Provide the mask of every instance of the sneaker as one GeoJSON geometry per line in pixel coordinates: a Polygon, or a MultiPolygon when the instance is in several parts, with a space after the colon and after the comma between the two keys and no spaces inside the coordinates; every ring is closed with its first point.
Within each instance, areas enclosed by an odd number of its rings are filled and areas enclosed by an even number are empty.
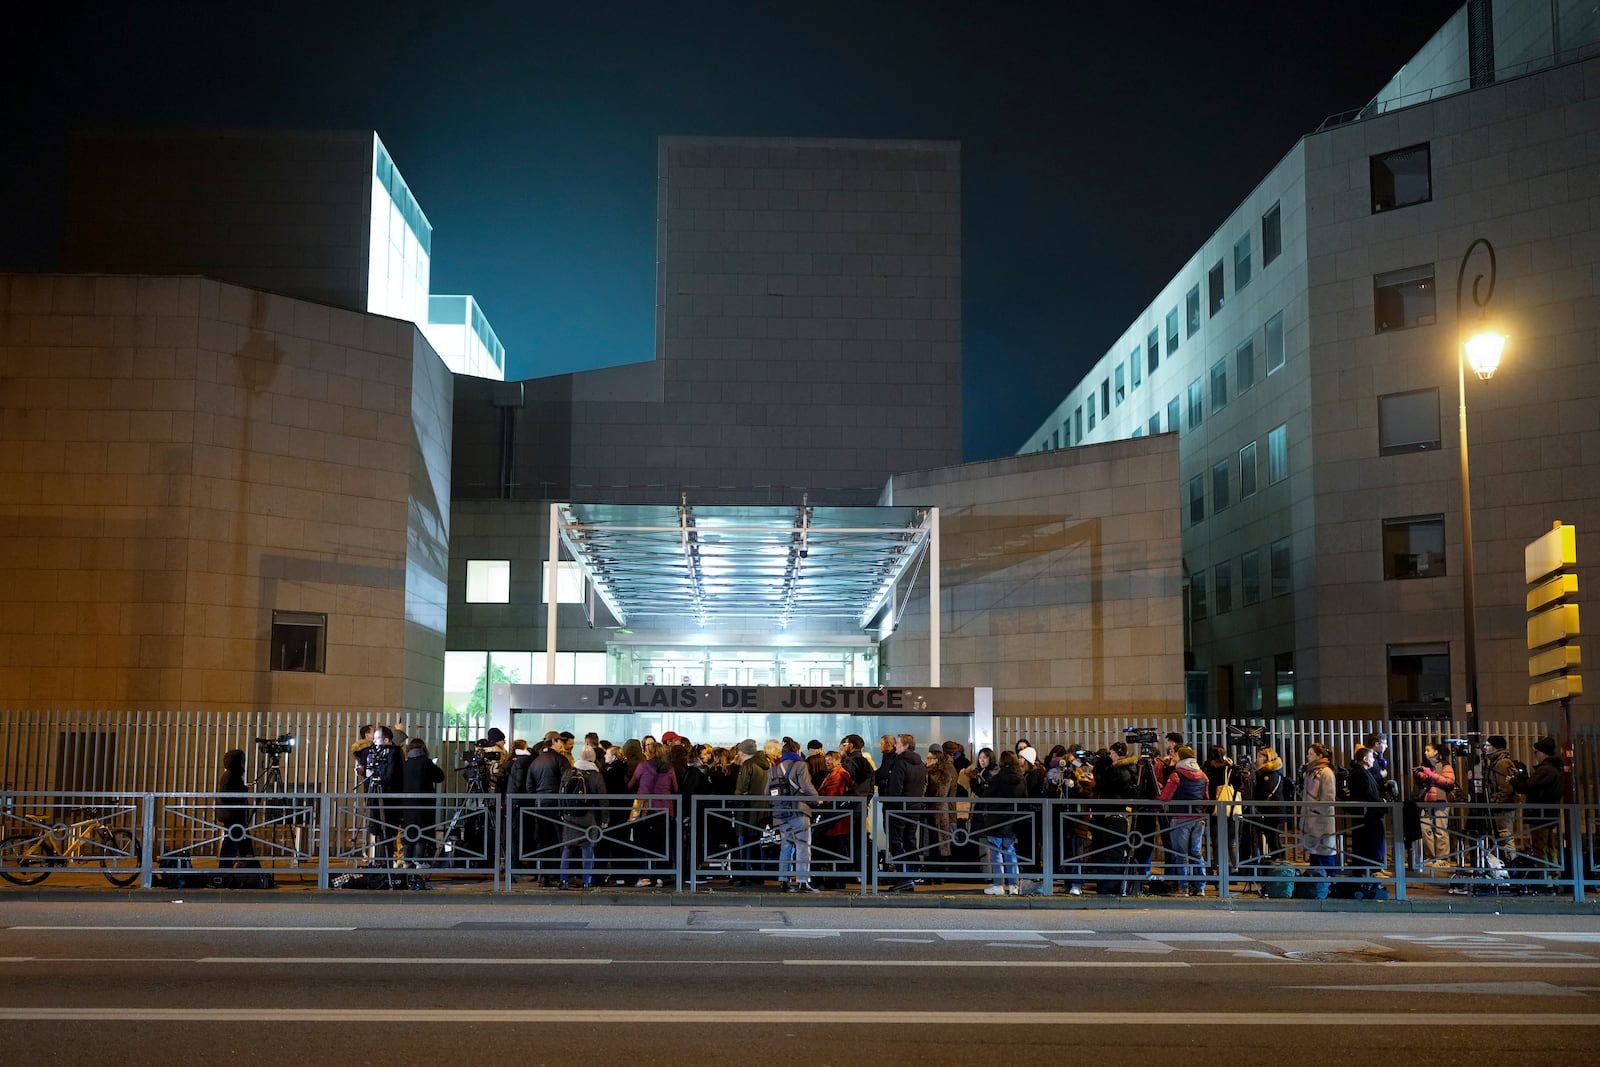
{"type": "Polygon", "coordinates": [[[645,888],[652,887],[653,883],[650,878],[640,878],[635,884],[635,888],[645,888]]]}
{"type": "Polygon", "coordinates": [[[1067,893],[1071,896],[1081,896],[1082,892],[1081,888],[1077,886],[1070,886],[1067,893]]]}
{"type": "Polygon", "coordinates": [[[984,889],[983,892],[986,895],[1005,895],[1013,891],[1003,886],[991,886],[984,889]]]}
{"type": "Polygon", "coordinates": [[[793,888],[795,892],[815,894],[821,892],[818,888],[814,886],[808,881],[795,884],[793,888]]]}
{"type": "Polygon", "coordinates": [[[1021,895],[1023,889],[1019,886],[1014,885],[1012,886],[1007,886],[1005,890],[1006,894],[1011,895],[1021,895]]]}

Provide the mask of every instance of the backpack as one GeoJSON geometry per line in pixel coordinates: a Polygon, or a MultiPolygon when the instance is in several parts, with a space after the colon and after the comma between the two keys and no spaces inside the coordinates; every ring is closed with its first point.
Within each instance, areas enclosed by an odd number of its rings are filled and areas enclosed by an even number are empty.
{"type": "Polygon", "coordinates": [[[588,803],[589,789],[587,780],[583,771],[574,768],[568,770],[560,785],[560,805],[574,814],[588,803]]]}
{"type": "Polygon", "coordinates": [[[1335,799],[1339,802],[1347,802],[1351,800],[1349,785],[1349,768],[1341,766],[1334,769],[1336,792],[1335,799]]]}
{"type": "Polygon", "coordinates": [[[1517,795],[1526,793],[1529,775],[1526,767],[1522,762],[1511,757],[1509,753],[1501,752],[1487,768],[1490,799],[1503,803],[1514,799],[1517,795]],[[1498,791],[1496,787],[1503,780],[1506,792],[1502,798],[1495,795],[1498,791]]]}
{"type": "Polygon", "coordinates": [[[799,791],[795,787],[785,770],[785,764],[781,761],[770,769],[768,779],[768,794],[772,797],[788,797],[796,795],[799,791]]]}

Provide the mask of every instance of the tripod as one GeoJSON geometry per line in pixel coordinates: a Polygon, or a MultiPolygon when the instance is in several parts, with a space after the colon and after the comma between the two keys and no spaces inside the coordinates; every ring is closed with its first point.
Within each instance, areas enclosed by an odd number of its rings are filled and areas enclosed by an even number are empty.
{"type": "MultiPolygon", "coordinates": [[[[463,838],[468,831],[463,826],[471,818],[479,819],[478,833],[485,839],[487,835],[487,823],[484,801],[480,798],[488,793],[489,767],[468,767],[468,780],[467,795],[453,813],[445,828],[441,845],[442,866],[455,866],[456,852],[464,846],[463,838]]],[[[487,860],[487,850],[481,847],[477,850],[487,860]]],[[[470,860],[463,858],[460,865],[465,867],[470,860]]]]}

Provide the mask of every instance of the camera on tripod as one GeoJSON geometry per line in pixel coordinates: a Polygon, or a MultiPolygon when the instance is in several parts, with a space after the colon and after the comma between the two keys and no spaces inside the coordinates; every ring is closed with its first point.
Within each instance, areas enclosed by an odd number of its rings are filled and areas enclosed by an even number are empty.
{"type": "Polygon", "coordinates": [[[1264,725],[1228,724],[1226,728],[1228,746],[1250,750],[1266,747],[1268,743],[1268,728],[1264,725]]]}
{"type": "Polygon", "coordinates": [[[1442,744],[1449,745],[1462,750],[1469,751],[1477,747],[1482,739],[1482,733],[1470,733],[1460,737],[1447,737],[1442,739],[1442,744]]]}
{"type": "Polygon", "coordinates": [[[266,738],[258,737],[253,740],[261,754],[281,756],[293,751],[295,744],[295,734],[283,734],[275,738],[266,738]]]}
{"type": "Polygon", "coordinates": [[[1143,745],[1159,743],[1161,733],[1155,728],[1138,728],[1130,727],[1123,730],[1123,741],[1130,745],[1138,744],[1143,745]]]}

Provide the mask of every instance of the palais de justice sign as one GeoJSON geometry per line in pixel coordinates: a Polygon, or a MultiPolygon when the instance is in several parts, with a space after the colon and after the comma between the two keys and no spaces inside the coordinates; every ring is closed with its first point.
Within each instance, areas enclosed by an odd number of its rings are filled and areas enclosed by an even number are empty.
{"type": "Polygon", "coordinates": [[[830,712],[894,714],[973,713],[975,691],[970,688],[730,686],[563,686],[515,685],[511,687],[511,707],[516,710],[598,711],[612,714],[645,711],[729,712],[783,714],[830,712]]]}

